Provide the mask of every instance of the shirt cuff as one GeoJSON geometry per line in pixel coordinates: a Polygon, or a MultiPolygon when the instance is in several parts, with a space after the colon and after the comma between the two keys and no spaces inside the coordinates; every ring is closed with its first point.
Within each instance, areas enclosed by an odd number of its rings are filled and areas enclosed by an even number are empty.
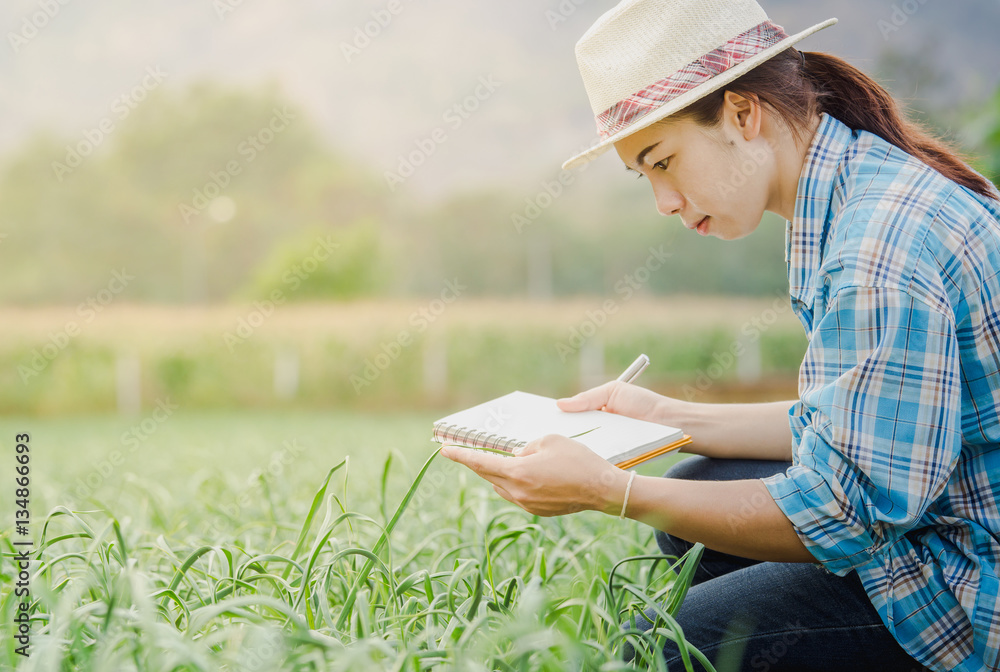
{"type": "Polygon", "coordinates": [[[794,530],[808,551],[826,568],[837,575],[844,576],[853,570],[870,562],[876,550],[874,540],[864,523],[855,516],[853,521],[838,503],[838,498],[828,482],[816,471],[801,465],[792,465],[784,473],[761,479],[777,505],[793,525],[794,530]]]}

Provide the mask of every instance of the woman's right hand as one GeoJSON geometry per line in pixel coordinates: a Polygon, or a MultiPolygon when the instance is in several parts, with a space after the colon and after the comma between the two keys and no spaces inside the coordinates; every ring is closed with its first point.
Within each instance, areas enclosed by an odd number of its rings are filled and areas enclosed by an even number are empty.
{"type": "Polygon", "coordinates": [[[665,397],[645,388],[618,381],[612,381],[570,397],[557,400],[558,407],[563,411],[574,412],[593,410],[602,410],[656,423],[673,425],[673,420],[686,402],[665,397]]]}
{"type": "Polygon", "coordinates": [[[650,390],[627,383],[612,381],[570,397],[557,400],[557,405],[562,411],[573,412],[592,410],[604,410],[639,419],[682,428],[695,439],[694,443],[684,448],[684,452],[714,457],[788,461],[792,459],[792,436],[788,419],[789,410],[795,401],[717,404],[690,402],[660,395],[650,390]]]}

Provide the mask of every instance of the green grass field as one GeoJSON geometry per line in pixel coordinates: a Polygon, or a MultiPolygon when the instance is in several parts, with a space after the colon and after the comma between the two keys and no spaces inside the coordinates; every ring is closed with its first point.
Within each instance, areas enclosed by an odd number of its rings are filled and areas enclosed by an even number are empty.
{"type": "MultiPolygon", "coordinates": [[[[441,413],[367,414],[352,412],[177,412],[126,419],[116,416],[1,419],[3,467],[0,602],[3,638],[0,667],[28,670],[631,670],[620,659],[624,639],[621,625],[635,609],[668,602],[675,610],[689,577],[656,558],[616,564],[628,557],[654,553],[651,528],[591,512],[542,520],[506,503],[472,473],[434,454],[429,425],[441,413]],[[15,434],[30,432],[31,635],[30,658],[17,655],[14,545],[14,498],[15,434]]],[[[662,666],[656,653],[666,637],[676,637],[667,611],[655,634],[628,638],[645,653],[638,668],[662,666]]],[[[675,456],[649,466],[644,473],[661,473],[675,456]]]]}

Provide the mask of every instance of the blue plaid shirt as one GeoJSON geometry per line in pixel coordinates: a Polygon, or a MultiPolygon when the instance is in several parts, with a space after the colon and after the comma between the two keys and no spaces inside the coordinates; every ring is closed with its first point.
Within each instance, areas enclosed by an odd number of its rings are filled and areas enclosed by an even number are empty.
{"type": "Polygon", "coordinates": [[[824,114],[800,176],[793,222],[788,225],[786,244],[791,303],[810,341],[798,376],[800,399],[789,411],[793,440],[793,465],[784,473],[763,480],[805,546],[827,569],[841,576],[856,570],[885,625],[910,655],[936,670],[1000,670],[1000,581],[1000,208],[1000,204],[959,186],[877,136],[854,130],[824,114]]]}

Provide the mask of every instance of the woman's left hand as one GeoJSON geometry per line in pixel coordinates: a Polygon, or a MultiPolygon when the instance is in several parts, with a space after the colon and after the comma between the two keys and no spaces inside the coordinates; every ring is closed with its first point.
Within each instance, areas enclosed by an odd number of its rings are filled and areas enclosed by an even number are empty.
{"type": "Polygon", "coordinates": [[[505,499],[536,515],[548,517],[586,510],[596,510],[618,515],[628,479],[628,473],[612,465],[579,442],[558,434],[550,434],[530,442],[512,457],[508,457],[453,445],[445,445],[441,450],[442,455],[473,470],[481,477],[492,483],[496,492],[505,499]]]}

